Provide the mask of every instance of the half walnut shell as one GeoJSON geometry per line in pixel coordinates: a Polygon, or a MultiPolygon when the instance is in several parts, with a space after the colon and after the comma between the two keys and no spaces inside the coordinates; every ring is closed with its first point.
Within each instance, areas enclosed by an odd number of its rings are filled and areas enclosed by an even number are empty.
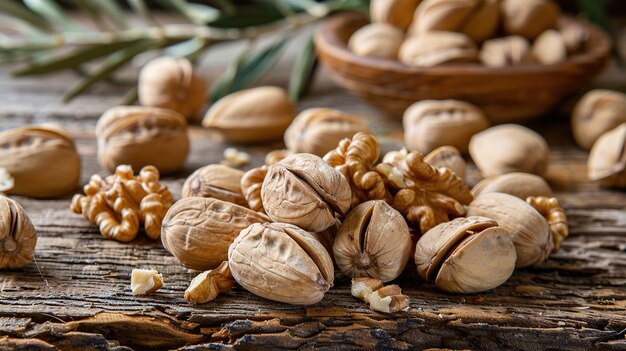
{"type": "Polygon", "coordinates": [[[231,272],[236,281],[247,290],[257,295],[268,299],[285,303],[300,305],[307,305],[316,303],[321,300],[326,292],[333,284],[334,276],[332,259],[315,234],[307,232],[293,225],[278,223],[254,224],[245,229],[241,233],[230,246],[228,256],[231,272]]]}
{"type": "Polygon", "coordinates": [[[477,217],[459,218],[452,221],[438,225],[424,234],[417,244],[415,254],[415,260],[418,273],[425,281],[434,281],[438,288],[449,292],[460,293],[476,293],[494,288],[505,282],[511,275],[515,269],[516,255],[515,247],[506,230],[499,226],[495,221],[488,218],[477,217]]]}

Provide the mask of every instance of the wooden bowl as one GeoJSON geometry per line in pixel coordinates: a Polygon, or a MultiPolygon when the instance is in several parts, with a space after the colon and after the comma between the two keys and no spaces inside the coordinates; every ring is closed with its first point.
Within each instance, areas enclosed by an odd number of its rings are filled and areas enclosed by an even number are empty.
{"type": "Polygon", "coordinates": [[[477,64],[457,64],[423,68],[409,67],[397,61],[355,55],[348,49],[346,44],[353,33],[368,22],[365,15],[358,13],[341,13],[321,24],[315,36],[315,44],[320,60],[331,73],[331,77],[340,85],[380,109],[400,117],[409,105],[417,101],[428,99],[457,99],[471,102],[483,108],[494,122],[520,121],[544,115],[557,105],[563,98],[585,86],[601,71],[608,61],[610,49],[610,39],[596,27],[579,20],[564,17],[563,21],[579,26],[588,33],[588,39],[584,52],[572,56],[562,63],[551,65],[529,65],[493,68],[477,64]]]}

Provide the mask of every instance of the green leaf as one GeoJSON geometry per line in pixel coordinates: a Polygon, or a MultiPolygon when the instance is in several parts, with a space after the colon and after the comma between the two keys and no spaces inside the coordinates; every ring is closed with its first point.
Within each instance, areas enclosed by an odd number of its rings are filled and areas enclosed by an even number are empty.
{"type": "Polygon", "coordinates": [[[66,31],[80,31],[81,27],[75,23],[68,17],[64,14],[63,10],[56,2],[49,0],[23,0],[23,2],[28,8],[37,13],[45,19],[66,31]]]}
{"type": "Polygon", "coordinates": [[[220,15],[220,11],[210,6],[206,5],[190,3],[185,0],[156,0],[165,7],[173,10],[188,18],[193,24],[203,25],[216,20],[220,15]]]}
{"type": "Polygon", "coordinates": [[[296,59],[291,74],[288,89],[289,95],[291,100],[296,103],[306,94],[313,80],[314,74],[316,70],[318,61],[316,55],[313,37],[312,33],[308,39],[306,44],[296,59]]]}
{"type": "Polygon", "coordinates": [[[263,49],[256,52],[244,55],[240,60],[234,62],[227,70],[214,84],[211,96],[212,101],[218,101],[221,97],[245,88],[255,81],[261,78],[275,65],[279,58],[283,48],[290,38],[289,35],[284,35],[279,38],[271,45],[263,49]]]}
{"type": "Polygon", "coordinates": [[[577,0],[577,3],[582,15],[588,20],[601,28],[609,34],[613,42],[612,53],[615,58],[620,65],[623,65],[623,59],[617,47],[617,36],[611,24],[609,16],[609,7],[612,0],[577,0]]]}
{"type": "Polygon", "coordinates": [[[235,11],[231,13],[223,13],[221,17],[211,23],[211,27],[222,28],[243,28],[267,24],[284,18],[284,14],[273,4],[268,2],[257,2],[253,3],[248,3],[238,4],[235,11]]]}
{"type": "Polygon", "coordinates": [[[131,8],[137,13],[143,17],[145,21],[149,23],[154,25],[158,25],[158,23],[153,16],[151,12],[146,4],[144,0],[127,0],[128,3],[131,8]]]}
{"type": "Polygon", "coordinates": [[[159,46],[159,43],[152,40],[143,40],[133,46],[117,52],[113,54],[102,64],[87,76],[72,87],[63,95],[62,99],[65,103],[69,101],[91,87],[91,86],[100,81],[107,78],[120,68],[126,64],[137,55],[144,52],[159,46]]]}
{"type": "Polygon", "coordinates": [[[51,30],[51,28],[47,22],[46,23],[44,19],[33,13],[18,3],[13,1],[0,1],[0,12],[12,17],[18,19],[36,29],[45,32],[51,30]]]}
{"type": "Polygon", "coordinates": [[[106,28],[102,20],[102,14],[87,1],[85,0],[73,0],[73,1],[79,9],[88,14],[100,29],[105,30],[106,28]]]}
{"type": "Polygon", "coordinates": [[[120,103],[120,105],[131,105],[135,103],[138,99],[138,90],[136,86],[135,86],[129,90],[122,99],[120,103]]]}
{"type": "Polygon", "coordinates": [[[49,57],[39,62],[34,63],[24,68],[12,72],[14,76],[26,76],[43,74],[55,72],[61,70],[73,68],[95,59],[111,54],[115,52],[137,44],[141,40],[133,40],[135,41],[115,42],[108,44],[94,45],[77,49],[61,57],[49,57]]]}
{"type": "Polygon", "coordinates": [[[206,41],[197,37],[192,39],[188,40],[172,45],[165,49],[165,54],[168,56],[176,57],[178,58],[195,56],[199,51],[203,51],[206,47],[206,41]]]}
{"type": "Polygon", "coordinates": [[[105,0],[107,1],[99,0],[86,0],[92,7],[96,8],[104,13],[116,24],[123,29],[127,29],[131,28],[129,23],[124,12],[117,2],[117,0],[105,0]]]}

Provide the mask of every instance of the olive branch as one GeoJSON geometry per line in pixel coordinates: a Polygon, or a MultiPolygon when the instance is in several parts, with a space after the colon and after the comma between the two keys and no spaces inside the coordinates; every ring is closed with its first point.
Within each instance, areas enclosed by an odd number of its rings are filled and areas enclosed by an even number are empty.
{"type": "MultiPolygon", "coordinates": [[[[243,51],[214,83],[209,96],[214,102],[223,96],[246,87],[266,74],[278,60],[285,46],[299,29],[340,10],[366,10],[369,0],[328,0],[319,2],[312,0],[249,0],[243,3],[232,0],[207,0],[199,2],[190,2],[186,0],[154,0],[160,7],[176,13],[187,21],[182,24],[161,24],[145,0],[68,0],[64,2],[52,0],[2,0],[0,4],[0,13],[6,17],[10,26],[8,31],[0,31],[0,63],[21,63],[12,73],[16,77],[43,75],[65,70],[75,70],[82,78],[66,91],[62,99],[66,102],[83,93],[97,83],[105,80],[117,81],[116,73],[139,55],[151,51],[159,51],[168,56],[189,58],[193,63],[215,44],[227,41],[243,40],[247,42],[243,51]],[[268,33],[278,33],[277,38],[269,45],[260,48],[256,39],[268,33]],[[68,14],[73,10],[77,10],[87,15],[92,23],[88,26],[68,14]],[[142,19],[140,23],[130,23],[126,17],[130,11],[142,19]]],[[[305,47],[296,59],[289,82],[289,94],[295,102],[305,94],[316,66],[312,36],[308,36],[305,47]]],[[[124,99],[126,104],[136,101],[136,88],[132,88],[124,99]]]]}

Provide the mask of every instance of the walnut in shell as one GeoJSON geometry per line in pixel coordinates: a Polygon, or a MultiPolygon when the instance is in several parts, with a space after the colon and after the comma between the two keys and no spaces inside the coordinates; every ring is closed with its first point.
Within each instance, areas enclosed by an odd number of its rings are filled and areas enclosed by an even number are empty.
{"type": "Polygon", "coordinates": [[[164,247],[179,260],[182,265],[188,268],[199,270],[206,270],[215,268],[227,259],[229,246],[241,231],[253,223],[261,223],[270,221],[265,215],[235,204],[211,198],[188,197],[177,201],[170,209],[163,220],[161,235],[161,240],[164,247]]]}
{"type": "Polygon", "coordinates": [[[506,124],[490,128],[473,136],[469,145],[470,154],[484,177],[494,176],[514,172],[523,172],[541,175],[545,172],[548,163],[549,151],[548,145],[541,135],[523,126],[512,124],[506,124]]]}
{"type": "Polygon", "coordinates": [[[350,208],[351,196],[350,185],[344,176],[317,156],[310,154],[294,154],[274,165],[270,166],[263,182],[261,190],[261,196],[264,208],[269,217],[274,221],[296,225],[305,230],[316,232],[326,229],[335,223],[335,213],[345,215],[350,208]]]}
{"type": "Polygon", "coordinates": [[[162,173],[166,174],[179,170],[186,160],[189,150],[189,143],[186,120],[182,115],[172,110],[158,108],[135,106],[117,106],[106,111],[99,120],[96,129],[96,134],[98,145],[98,160],[101,166],[113,173],[118,165],[129,165],[135,169],[150,165],[155,167],[162,173]]]}
{"type": "Polygon", "coordinates": [[[480,53],[481,62],[488,67],[498,67],[513,66],[532,63],[534,60],[528,40],[521,36],[514,35],[505,37],[492,39],[485,41],[482,46],[480,53]]]}
{"type": "Polygon", "coordinates": [[[567,49],[565,41],[563,37],[559,31],[552,29],[543,32],[535,41],[532,48],[532,53],[535,61],[542,64],[547,65],[557,64],[566,60],[567,58],[567,49]]]}
{"type": "Polygon", "coordinates": [[[432,31],[446,31],[459,32],[466,35],[476,42],[481,42],[494,36],[499,24],[500,17],[499,0],[424,0],[417,8],[411,28],[412,33],[422,33],[432,31]]]}
{"type": "Polygon", "coordinates": [[[34,256],[37,239],[36,231],[32,223],[21,205],[17,202],[0,194],[0,269],[8,268],[12,269],[22,267],[31,262],[34,256]]]}
{"type": "Polygon", "coordinates": [[[337,146],[339,142],[345,138],[352,138],[357,132],[368,132],[368,128],[362,117],[346,113],[338,110],[327,108],[311,108],[300,113],[286,131],[284,137],[285,144],[289,150],[295,153],[311,153],[319,156],[323,156],[337,146]]]}
{"type": "Polygon", "coordinates": [[[204,127],[220,132],[226,140],[238,143],[252,143],[277,140],[281,138],[289,125],[297,114],[295,107],[290,101],[286,91],[282,88],[267,86],[242,90],[224,97],[212,105],[202,121],[204,127]]]}
{"type": "Polygon", "coordinates": [[[546,219],[534,208],[523,200],[508,194],[500,193],[486,193],[476,198],[467,208],[467,216],[481,216],[490,218],[494,220],[509,233],[514,244],[517,255],[516,268],[521,268],[541,263],[547,259],[553,248],[553,239],[546,219]]]}
{"type": "Polygon", "coordinates": [[[476,62],[478,59],[478,51],[474,42],[468,37],[462,33],[439,31],[431,31],[429,32],[419,33],[406,39],[400,48],[398,55],[400,61],[406,65],[417,67],[430,67],[449,63],[468,62],[476,62]]]}
{"type": "Polygon", "coordinates": [[[73,140],[61,127],[48,125],[21,127],[0,132],[0,168],[4,168],[13,179],[13,185],[11,189],[6,189],[7,194],[19,195],[40,198],[49,198],[64,195],[74,190],[77,186],[80,178],[81,162],[73,140]]]}
{"type": "Polygon", "coordinates": [[[189,60],[184,58],[161,57],[151,61],[142,68],[138,80],[138,98],[141,105],[168,109],[176,111],[188,119],[195,117],[206,100],[207,90],[207,86],[203,79],[194,72],[193,66],[189,60]]]}
{"type": "Polygon", "coordinates": [[[452,146],[443,146],[434,150],[424,157],[424,161],[435,167],[439,168],[442,167],[447,168],[454,172],[460,179],[465,179],[465,174],[467,165],[460,152],[458,149],[452,146]]]}
{"type": "Polygon", "coordinates": [[[315,234],[307,232],[293,225],[281,223],[266,223],[262,224],[254,224],[243,230],[231,245],[228,251],[228,258],[231,272],[236,281],[247,290],[257,295],[271,300],[298,305],[310,305],[320,301],[333,284],[334,276],[332,258],[318,240],[315,234]]]}
{"type": "Polygon", "coordinates": [[[588,176],[590,180],[599,182],[602,186],[620,188],[626,188],[626,123],[624,123],[614,129],[602,135],[594,144],[589,155],[588,162],[588,176]]]}
{"type": "Polygon", "coordinates": [[[533,40],[546,30],[556,27],[560,14],[559,6],[551,0],[501,0],[501,6],[502,20],[504,29],[507,34],[516,35],[520,35],[530,40],[533,40]]]}
{"type": "Polygon", "coordinates": [[[509,194],[517,197],[521,199],[525,199],[530,196],[544,196],[551,197],[553,193],[550,186],[542,177],[532,174],[520,172],[514,172],[487,178],[482,180],[472,188],[472,193],[475,198],[483,194],[497,192],[509,194]]]}
{"type": "Polygon", "coordinates": [[[584,149],[590,149],[598,138],[603,134],[626,122],[626,95],[620,92],[600,89],[596,89],[585,94],[576,105],[571,118],[572,131],[577,144],[584,149]]]}
{"type": "Polygon", "coordinates": [[[348,42],[348,47],[355,55],[360,56],[375,57],[389,59],[396,59],[401,45],[404,39],[404,32],[400,29],[388,24],[382,23],[371,23],[357,30],[350,38],[348,42]]]}
{"type": "Polygon", "coordinates": [[[344,274],[350,277],[372,277],[387,282],[396,278],[402,273],[409,259],[412,243],[407,224],[401,214],[382,200],[374,200],[363,203],[351,210],[341,224],[333,246],[334,257],[338,267],[344,274]]]}
{"type": "Polygon", "coordinates": [[[161,223],[168,209],[173,201],[172,195],[167,188],[159,183],[159,172],[154,166],[147,166],[142,168],[138,176],[134,176],[132,166],[122,165],[117,167],[114,174],[103,178],[98,175],[93,175],[88,184],[84,186],[85,195],[77,194],[72,198],[71,209],[74,213],[82,214],[88,221],[99,226],[100,231],[105,238],[126,242],[133,240],[138,234],[139,226],[143,223],[147,236],[154,240],[159,238],[161,231],[161,223]]]}
{"type": "Polygon", "coordinates": [[[242,193],[240,183],[244,173],[240,170],[223,165],[217,164],[213,164],[198,169],[187,178],[182,189],[182,197],[210,197],[248,207],[247,202],[242,193]]]}
{"type": "Polygon", "coordinates": [[[418,241],[415,252],[415,261],[418,273],[424,280],[434,282],[437,287],[445,291],[456,293],[474,293],[489,290],[501,285],[509,278],[515,269],[516,255],[516,250],[506,229],[493,220],[488,218],[475,216],[464,218],[458,218],[446,223],[442,223],[425,233],[418,241]]]}
{"type": "Polygon", "coordinates": [[[412,151],[417,151],[426,154],[441,146],[454,146],[462,152],[467,153],[469,141],[473,135],[489,127],[489,122],[484,112],[474,105],[466,102],[455,100],[423,100],[415,103],[408,108],[403,116],[404,136],[405,146],[412,151]]]}
{"type": "Polygon", "coordinates": [[[400,29],[405,30],[411,24],[415,10],[421,1],[422,0],[370,0],[370,13],[371,21],[375,23],[385,23],[396,27],[400,29]]]}

